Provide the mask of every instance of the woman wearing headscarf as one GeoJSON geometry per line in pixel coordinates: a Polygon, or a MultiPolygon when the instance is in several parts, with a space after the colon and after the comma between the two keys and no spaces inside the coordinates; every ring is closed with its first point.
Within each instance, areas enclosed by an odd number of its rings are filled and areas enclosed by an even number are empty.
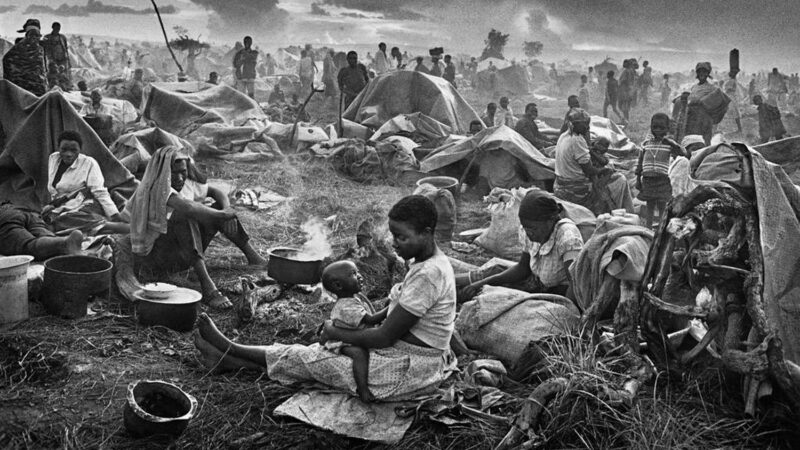
{"type": "Polygon", "coordinates": [[[696,65],[695,71],[698,83],[693,86],[687,99],[688,107],[686,119],[685,135],[702,135],[706,145],[710,145],[713,127],[721,121],[727,110],[730,99],[717,85],[708,82],[712,70],[710,62],[701,62],[696,65]]]}
{"type": "Polygon", "coordinates": [[[548,293],[571,297],[571,281],[568,269],[583,248],[583,239],[577,226],[571,219],[563,217],[564,208],[551,194],[540,190],[531,190],[526,194],[521,203],[518,216],[526,237],[522,255],[517,263],[504,271],[473,282],[462,289],[460,298],[465,301],[471,299],[486,285],[514,287],[524,282],[529,292],[548,293]]]}
{"type": "Polygon", "coordinates": [[[231,302],[219,292],[207,271],[204,259],[204,251],[217,233],[221,232],[243,252],[249,264],[262,265],[266,262],[249,244],[249,237],[226,201],[218,197],[216,207],[205,206],[199,197],[211,194],[198,195],[196,189],[185,189],[190,171],[189,157],[175,146],[166,146],[156,151],[152,156],[139,186],[122,214],[130,219],[130,245],[133,256],[134,274],[141,279],[156,279],[163,275],[193,268],[200,281],[204,301],[213,307],[228,308],[232,306],[231,302]]]}

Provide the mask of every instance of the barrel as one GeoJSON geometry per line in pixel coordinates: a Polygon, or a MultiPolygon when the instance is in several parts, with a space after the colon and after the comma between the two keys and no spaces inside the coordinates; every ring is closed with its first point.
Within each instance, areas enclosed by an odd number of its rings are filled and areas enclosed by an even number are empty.
{"type": "Polygon", "coordinates": [[[54,257],[44,263],[45,268],[44,279],[41,296],[41,301],[48,313],[66,318],[79,318],[86,315],[89,298],[93,296],[101,296],[108,299],[110,295],[112,262],[106,260],[88,256],[71,255],[54,257]]]}
{"type": "Polygon", "coordinates": [[[18,256],[0,257],[0,293],[0,324],[15,322],[27,319],[29,316],[27,274],[29,264],[35,257],[28,255],[16,255],[18,256]]]}

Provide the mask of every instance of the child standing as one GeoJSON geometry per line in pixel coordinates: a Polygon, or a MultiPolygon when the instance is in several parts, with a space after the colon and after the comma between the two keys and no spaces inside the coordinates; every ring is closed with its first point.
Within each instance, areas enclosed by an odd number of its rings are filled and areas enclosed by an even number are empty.
{"type": "Polygon", "coordinates": [[[786,135],[786,131],[781,119],[781,114],[779,109],[775,106],[764,102],[761,95],[753,95],[753,103],[757,106],[759,127],[760,143],[767,143],[772,137],[779,141],[786,135]]]}
{"type": "MultiPolygon", "coordinates": [[[[326,266],[321,277],[324,288],[337,296],[337,300],[331,312],[331,319],[335,327],[354,330],[380,324],[387,317],[388,307],[377,313],[367,298],[360,294],[363,279],[355,264],[350,261],[339,261],[326,266]]],[[[376,399],[368,387],[369,351],[365,348],[349,345],[336,341],[329,341],[324,344],[326,349],[337,352],[349,357],[353,360],[353,372],[357,392],[362,401],[369,402],[376,399]]]]}
{"type": "Polygon", "coordinates": [[[672,189],[668,173],[671,156],[685,156],[684,150],[673,140],[666,137],[670,124],[670,118],[665,113],[657,113],[651,117],[651,130],[652,138],[645,141],[639,157],[636,173],[637,177],[636,186],[639,191],[638,199],[647,202],[644,220],[644,226],[651,227],[655,209],[659,211],[659,220],[664,211],[666,204],[672,197],[672,189]]]}

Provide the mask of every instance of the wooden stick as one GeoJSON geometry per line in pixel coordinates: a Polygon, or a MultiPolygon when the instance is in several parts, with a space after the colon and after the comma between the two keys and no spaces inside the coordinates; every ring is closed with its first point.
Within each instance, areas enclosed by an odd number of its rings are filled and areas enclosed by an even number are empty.
{"type": "Polygon", "coordinates": [[[672,314],[680,316],[697,318],[700,319],[706,319],[708,316],[708,312],[701,308],[696,306],[680,306],[671,304],[664,301],[649,292],[643,292],[643,296],[652,305],[659,309],[672,314]]]}
{"type": "Polygon", "coordinates": [[[183,69],[181,65],[178,61],[170,45],[164,26],[160,13],[156,4],[154,0],[150,0],[153,6],[157,16],[167,47],[174,61],[178,67],[180,72],[182,73],[183,69]]]}
{"type": "Polygon", "coordinates": [[[620,284],[620,296],[618,305],[614,315],[614,326],[616,333],[615,340],[619,343],[625,345],[632,354],[638,354],[639,350],[639,345],[638,328],[640,321],[639,283],[622,280],[620,284]]]}
{"type": "Polygon", "coordinates": [[[719,326],[715,325],[710,329],[707,332],[700,342],[691,350],[685,354],[681,355],[680,360],[681,364],[686,364],[690,361],[698,356],[714,339],[716,335],[719,330],[719,326]]]}

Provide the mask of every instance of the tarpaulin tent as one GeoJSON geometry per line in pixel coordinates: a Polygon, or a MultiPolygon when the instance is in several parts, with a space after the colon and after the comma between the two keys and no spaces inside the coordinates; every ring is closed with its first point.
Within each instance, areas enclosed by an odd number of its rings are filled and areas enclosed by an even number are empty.
{"type": "Polygon", "coordinates": [[[421,113],[416,113],[399,115],[384,123],[372,136],[369,140],[376,141],[380,140],[384,137],[403,132],[410,134],[415,133],[430,139],[444,139],[451,135],[451,128],[421,113]]]}
{"type": "Polygon", "coordinates": [[[195,152],[194,148],[189,142],[174,135],[158,128],[148,128],[121,135],[110,147],[110,151],[116,158],[122,162],[129,171],[138,176],[143,175],[145,169],[147,164],[150,160],[153,153],[160,148],[170,144],[187,150],[190,156],[194,156],[195,152]]]}
{"type": "Polygon", "coordinates": [[[215,123],[231,126],[237,126],[242,125],[250,119],[263,120],[267,118],[257,103],[246,95],[227,85],[214,86],[201,91],[190,93],[171,92],[153,84],[148,95],[143,115],[144,119],[153,120],[161,128],[183,138],[202,124],[215,123]]]}
{"type": "Polygon", "coordinates": [[[502,93],[519,94],[526,94],[530,91],[528,84],[529,80],[528,73],[524,67],[517,65],[511,65],[495,72],[496,79],[492,90],[490,78],[492,74],[487,70],[482,71],[477,74],[477,88],[483,90],[491,90],[502,93]]]}
{"type": "Polygon", "coordinates": [[[115,199],[130,197],[138,184],[133,176],[111,153],[96,134],[58,90],[50,91],[41,97],[37,97],[6,80],[0,80],[0,125],[3,139],[0,156],[0,198],[31,209],[37,210],[50,199],[47,186],[49,154],[58,150],[57,137],[63,130],[72,130],[81,134],[83,141],[81,152],[94,158],[98,163],[105,178],[105,184],[115,199]]]}
{"type": "Polygon", "coordinates": [[[465,134],[469,128],[469,123],[473,120],[480,120],[479,116],[452,85],[442,78],[430,76],[419,72],[409,71],[393,71],[378,76],[369,83],[343,114],[344,118],[376,128],[398,115],[420,112],[450,127],[453,132],[465,134]]]}
{"type": "Polygon", "coordinates": [[[476,152],[487,154],[494,152],[505,152],[511,155],[519,161],[533,180],[551,180],[555,178],[554,171],[554,160],[545,156],[528,141],[514,130],[504,125],[485,129],[471,137],[463,140],[443,145],[435,150],[420,163],[420,171],[429,172],[452,164],[465,159],[469,160],[476,156],[476,152]]]}

